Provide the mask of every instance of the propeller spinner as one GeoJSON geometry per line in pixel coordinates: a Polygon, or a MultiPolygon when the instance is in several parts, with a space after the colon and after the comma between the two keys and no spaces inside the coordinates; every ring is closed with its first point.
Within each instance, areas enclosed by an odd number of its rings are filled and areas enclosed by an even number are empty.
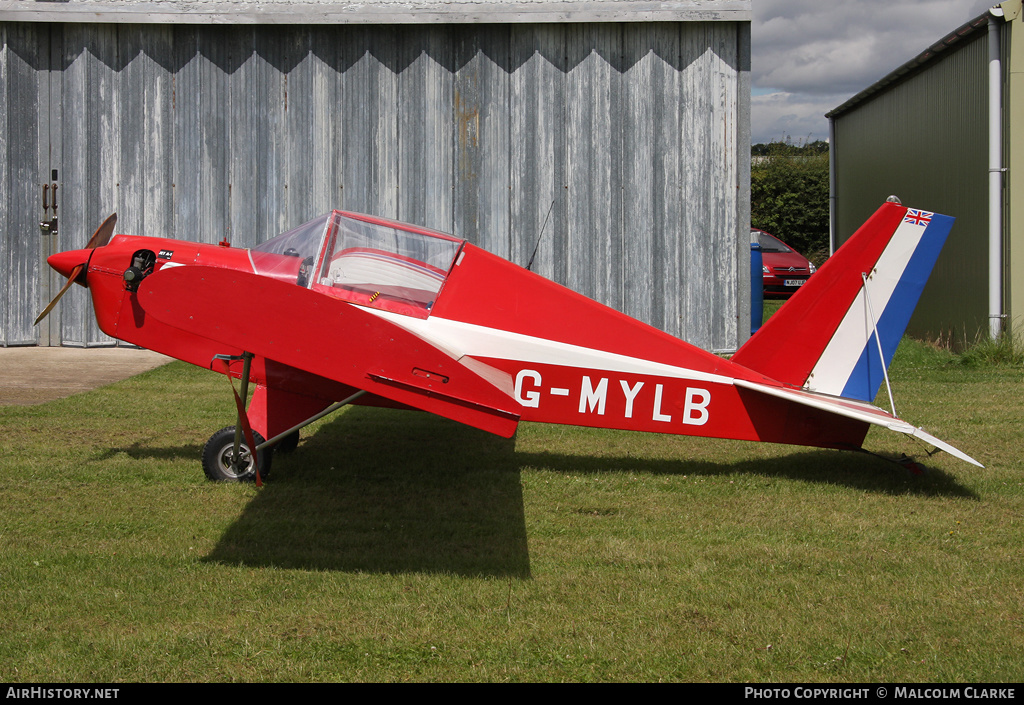
{"type": "MultiPolygon", "coordinates": [[[[109,216],[97,229],[88,242],[84,249],[58,253],[48,258],[48,264],[57,271],[67,277],[67,281],[63,287],[44,309],[35,320],[36,325],[48,315],[74,282],[80,278],[88,263],[92,250],[106,245],[112,237],[117,218],[116,212],[109,216]]],[[[85,284],[84,276],[79,283],[85,284]]]]}

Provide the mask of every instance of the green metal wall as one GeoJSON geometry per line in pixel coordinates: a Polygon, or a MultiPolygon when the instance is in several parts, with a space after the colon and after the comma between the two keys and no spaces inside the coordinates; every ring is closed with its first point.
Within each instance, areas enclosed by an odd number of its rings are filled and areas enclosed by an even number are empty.
{"type": "Polygon", "coordinates": [[[935,62],[834,119],[836,245],[845,241],[891,193],[897,195],[904,205],[954,216],[957,220],[907,331],[913,336],[928,340],[942,339],[958,345],[973,339],[988,327],[988,217],[987,40],[983,30],[955,50],[943,53],[935,62]]]}

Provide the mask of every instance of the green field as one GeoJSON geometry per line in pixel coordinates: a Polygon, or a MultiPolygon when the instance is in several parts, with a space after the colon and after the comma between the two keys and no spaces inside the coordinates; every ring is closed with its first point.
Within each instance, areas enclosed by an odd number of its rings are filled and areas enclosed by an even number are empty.
{"type": "Polygon", "coordinates": [[[263,487],[207,483],[197,460],[208,435],[233,421],[230,389],[224,377],[176,363],[112,386],[44,405],[0,408],[0,679],[7,681],[812,681],[964,682],[1024,680],[1024,471],[1020,406],[1024,373],[1017,365],[963,366],[952,354],[905,342],[892,368],[899,414],[978,458],[987,468],[977,469],[896,434],[873,428],[865,446],[878,454],[914,454],[928,469],[922,477],[870,455],[745,443],[524,424],[514,440],[501,439],[425,414],[353,407],[307,430],[297,451],[275,457],[272,479],[263,487]]]}

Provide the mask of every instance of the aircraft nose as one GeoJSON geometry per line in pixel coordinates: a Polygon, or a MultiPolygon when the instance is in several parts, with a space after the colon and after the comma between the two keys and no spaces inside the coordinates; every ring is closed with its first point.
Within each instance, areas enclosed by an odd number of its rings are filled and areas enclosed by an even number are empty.
{"type": "Polygon", "coordinates": [[[50,256],[47,260],[49,266],[66,278],[70,278],[72,273],[75,268],[88,262],[92,252],[91,248],[61,252],[50,256]]]}

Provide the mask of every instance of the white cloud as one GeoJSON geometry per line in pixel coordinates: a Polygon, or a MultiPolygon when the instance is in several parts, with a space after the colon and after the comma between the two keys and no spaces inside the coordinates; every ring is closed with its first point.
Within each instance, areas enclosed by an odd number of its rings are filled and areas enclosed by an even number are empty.
{"type": "Polygon", "coordinates": [[[752,96],[752,143],[766,143],[772,141],[790,141],[800,143],[828,139],[828,125],[823,115],[842,102],[843,95],[816,95],[775,92],[770,94],[752,96]]]}
{"type": "Polygon", "coordinates": [[[858,0],[854,2],[822,2],[818,0],[753,0],[752,49],[752,138],[755,143],[791,136],[794,141],[827,139],[827,121],[824,114],[912,58],[966,22],[984,12],[995,0],[858,0]]]}

